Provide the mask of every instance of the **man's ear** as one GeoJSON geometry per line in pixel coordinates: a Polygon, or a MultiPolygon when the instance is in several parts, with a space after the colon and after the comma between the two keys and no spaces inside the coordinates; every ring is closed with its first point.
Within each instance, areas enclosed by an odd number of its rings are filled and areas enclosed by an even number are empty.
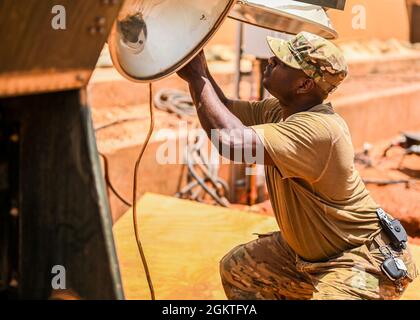
{"type": "Polygon", "coordinates": [[[297,91],[298,94],[305,94],[311,91],[312,91],[315,86],[314,80],[309,78],[301,78],[303,79],[299,80],[299,85],[297,91]]]}

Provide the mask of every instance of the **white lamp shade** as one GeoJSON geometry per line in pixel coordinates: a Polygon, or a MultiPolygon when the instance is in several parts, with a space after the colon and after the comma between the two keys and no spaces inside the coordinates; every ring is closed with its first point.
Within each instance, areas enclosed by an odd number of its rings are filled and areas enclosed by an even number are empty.
{"type": "Polygon", "coordinates": [[[138,82],[148,82],[158,80],[180,69],[198,53],[210,39],[224,20],[231,8],[235,4],[235,0],[126,0],[116,22],[115,23],[108,41],[113,62],[117,70],[128,79],[138,82]]]}
{"type": "Polygon", "coordinates": [[[337,35],[325,10],[319,6],[288,0],[255,0],[251,1],[221,0],[125,0],[123,6],[111,32],[108,42],[112,59],[115,67],[125,78],[137,82],[149,82],[161,79],[179,70],[191,60],[207,43],[215,33],[228,15],[232,18],[251,24],[277,31],[292,34],[296,34],[302,31],[308,31],[327,38],[335,38],[337,35]]]}

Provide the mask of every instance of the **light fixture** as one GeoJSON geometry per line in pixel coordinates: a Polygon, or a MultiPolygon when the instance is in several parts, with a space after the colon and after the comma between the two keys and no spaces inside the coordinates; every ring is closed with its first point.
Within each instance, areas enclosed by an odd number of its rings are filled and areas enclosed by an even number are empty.
{"type": "Polygon", "coordinates": [[[259,0],[247,1],[225,0],[126,0],[113,27],[108,42],[114,66],[124,77],[136,82],[151,82],[165,77],[177,71],[190,61],[207,43],[216,32],[228,15],[232,18],[248,23],[277,31],[296,34],[304,30],[329,38],[335,38],[337,35],[325,11],[322,7],[297,1],[285,0],[259,0]]]}

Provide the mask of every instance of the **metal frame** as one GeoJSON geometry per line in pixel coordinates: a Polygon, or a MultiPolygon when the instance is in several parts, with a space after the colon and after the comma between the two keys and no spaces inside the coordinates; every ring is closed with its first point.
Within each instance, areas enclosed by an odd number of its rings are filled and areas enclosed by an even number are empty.
{"type": "Polygon", "coordinates": [[[112,222],[106,190],[96,146],[96,141],[90,111],[86,104],[85,91],[74,90],[40,95],[0,99],[0,108],[7,120],[19,124],[19,195],[15,210],[19,218],[19,276],[17,280],[19,297],[33,299],[45,299],[54,297],[57,292],[52,286],[52,267],[61,264],[66,270],[66,289],[72,292],[72,298],[77,297],[84,299],[124,299],[122,284],[112,231],[112,222]]]}
{"type": "Polygon", "coordinates": [[[317,5],[328,8],[336,9],[340,10],[344,10],[345,8],[346,0],[294,0],[300,2],[317,5]]]}

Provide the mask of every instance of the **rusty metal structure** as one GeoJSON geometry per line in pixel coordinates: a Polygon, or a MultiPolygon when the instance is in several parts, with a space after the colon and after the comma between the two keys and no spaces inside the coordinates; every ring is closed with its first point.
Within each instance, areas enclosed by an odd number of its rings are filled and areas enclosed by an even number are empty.
{"type": "Polygon", "coordinates": [[[410,40],[413,44],[414,43],[420,42],[420,30],[419,26],[420,22],[420,0],[406,0],[407,7],[409,20],[410,22],[410,40]]]}
{"type": "Polygon", "coordinates": [[[300,2],[322,6],[326,8],[331,8],[335,9],[344,10],[345,8],[346,0],[300,0],[300,2]]]}
{"type": "Polygon", "coordinates": [[[55,290],[52,284],[54,266],[61,266],[65,268],[66,289],[73,292],[66,297],[77,296],[83,299],[124,299],[112,234],[112,223],[97,151],[90,111],[86,101],[86,87],[115,18],[119,11],[122,1],[114,0],[64,0],[59,2],[66,11],[66,29],[55,30],[52,25],[56,0],[31,0],[23,1],[5,0],[0,2],[0,134],[0,260],[0,288],[2,296],[24,298],[47,299],[55,296],[55,290]]]}

